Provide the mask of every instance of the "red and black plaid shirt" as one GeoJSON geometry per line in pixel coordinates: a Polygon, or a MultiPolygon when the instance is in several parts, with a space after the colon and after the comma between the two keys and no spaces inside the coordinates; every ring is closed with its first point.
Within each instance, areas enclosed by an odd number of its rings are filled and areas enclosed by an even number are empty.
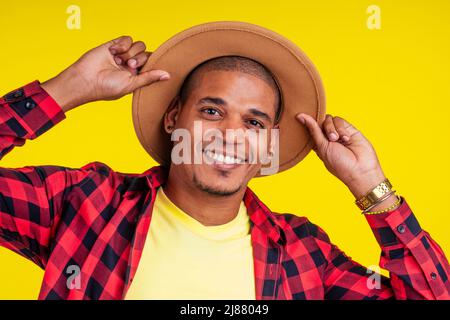
{"type": "MultiPolygon", "coordinates": [[[[78,169],[56,166],[30,166],[16,169],[0,168],[0,244],[30,259],[45,270],[39,299],[123,299],[136,271],[150,223],[157,188],[165,182],[167,171],[164,167],[154,167],[141,174],[129,174],[116,172],[103,163],[94,162],[78,169]],[[68,280],[74,271],[73,266],[79,267],[80,288],[69,289],[68,280]]],[[[255,195],[251,190],[247,188],[244,199],[251,222],[251,237],[253,246],[256,299],[450,299],[449,265],[442,250],[420,226],[404,198],[400,207],[391,213],[365,216],[381,248],[380,266],[390,272],[390,278],[382,276],[380,287],[373,280],[373,274],[364,267],[353,261],[332,243],[324,231],[303,217],[271,212],[255,195]]],[[[0,156],[25,143],[25,139],[34,139],[66,117],[61,108],[35,81],[0,98],[0,156]]],[[[170,273],[161,276],[170,278],[170,273]]]]}

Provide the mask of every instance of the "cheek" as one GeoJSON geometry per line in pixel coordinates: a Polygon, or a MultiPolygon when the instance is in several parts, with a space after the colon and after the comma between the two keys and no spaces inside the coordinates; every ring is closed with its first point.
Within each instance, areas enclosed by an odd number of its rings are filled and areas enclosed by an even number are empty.
{"type": "Polygon", "coordinates": [[[257,159],[257,160],[259,164],[262,159],[265,159],[270,151],[270,133],[268,132],[260,132],[255,136],[250,139],[247,139],[246,143],[253,159],[257,159]]]}

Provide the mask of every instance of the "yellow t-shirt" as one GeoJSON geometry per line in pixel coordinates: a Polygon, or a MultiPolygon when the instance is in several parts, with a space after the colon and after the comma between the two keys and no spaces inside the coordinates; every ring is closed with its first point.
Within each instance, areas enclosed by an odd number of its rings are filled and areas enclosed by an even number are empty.
{"type": "Polygon", "coordinates": [[[173,204],[164,193],[162,188],[158,188],[149,230],[142,255],[133,281],[126,295],[126,299],[255,299],[254,269],[252,251],[249,219],[245,205],[241,202],[239,212],[233,220],[225,224],[217,226],[205,226],[184,212],[173,204]]]}

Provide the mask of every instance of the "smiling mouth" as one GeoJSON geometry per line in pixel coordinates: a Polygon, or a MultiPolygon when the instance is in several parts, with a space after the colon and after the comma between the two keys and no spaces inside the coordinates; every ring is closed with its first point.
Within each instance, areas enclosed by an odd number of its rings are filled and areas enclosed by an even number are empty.
{"type": "Polygon", "coordinates": [[[240,157],[225,155],[222,153],[216,152],[212,150],[203,150],[203,154],[208,158],[214,162],[214,164],[222,164],[232,166],[243,164],[247,163],[246,159],[240,157]]]}

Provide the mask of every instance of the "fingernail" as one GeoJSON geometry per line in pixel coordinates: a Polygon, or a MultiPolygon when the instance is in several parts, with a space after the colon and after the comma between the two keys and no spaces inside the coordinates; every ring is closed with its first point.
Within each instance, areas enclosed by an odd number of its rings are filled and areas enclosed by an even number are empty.
{"type": "Polygon", "coordinates": [[[118,57],[114,57],[115,62],[119,65],[122,64],[122,59],[118,57]]]}
{"type": "Polygon", "coordinates": [[[161,75],[159,79],[160,80],[168,80],[170,78],[169,74],[165,73],[166,74],[161,75]]]}
{"type": "Polygon", "coordinates": [[[335,140],[339,139],[338,138],[338,137],[335,133],[331,133],[330,135],[330,139],[335,140]]]}
{"type": "Polygon", "coordinates": [[[350,138],[349,137],[344,135],[342,138],[344,141],[349,141],[350,138]]]}
{"type": "Polygon", "coordinates": [[[131,67],[135,67],[137,63],[138,62],[134,59],[129,59],[128,61],[128,65],[131,67]]]}
{"type": "Polygon", "coordinates": [[[116,54],[116,50],[112,49],[112,51],[110,48],[110,52],[113,56],[114,55],[116,54]]]}

